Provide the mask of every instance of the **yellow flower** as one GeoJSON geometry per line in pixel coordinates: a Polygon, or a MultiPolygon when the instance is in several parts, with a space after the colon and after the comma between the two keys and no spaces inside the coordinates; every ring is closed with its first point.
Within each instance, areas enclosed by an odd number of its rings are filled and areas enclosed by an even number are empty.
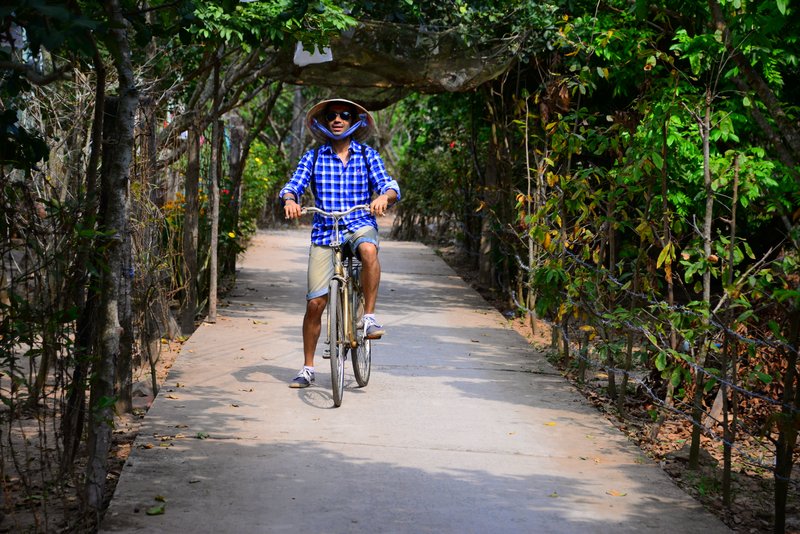
{"type": "Polygon", "coordinates": [[[255,157],[255,160],[258,165],[262,165],[263,163],[263,162],[259,157],[255,157]]]}
{"type": "Polygon", "coordinates": [[[233,232],[229,232],[228,235],[229,237],[234,238],[236,237],[236,234],[233,232]]]}

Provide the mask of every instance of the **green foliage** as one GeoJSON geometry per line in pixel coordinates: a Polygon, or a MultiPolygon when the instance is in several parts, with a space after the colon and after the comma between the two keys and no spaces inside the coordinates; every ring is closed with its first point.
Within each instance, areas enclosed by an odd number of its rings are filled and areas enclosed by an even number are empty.
{"type": "Polygon", "coordinates": [[[332,0],[321,0],[312,5],[305,1],[289,0],[270,0],[266,1],[239,3],[230,3],[208,2],[198,3],[195,13],[197,24],[189,31],[201,42],[209,39],[216,38],[225,43],[243,43],[247,49],[259,47],[266,43],[281,45],[288,38],[314,44],[322,44],[333,35],[355,25],[356,21],[332,0]]]}
{"type": "Polygon", "coordinates": [[[484,136],[483,130],[470,130],[474,123],[474,100],[469,96],[455,95],[417,96],[411,97],[398,104],[397,115],[403,117],[403,127],[413,134],[408,137],[395,139],[396,149],[401,159],[398,175],[402,178],[403,200],[399,207],[401,215],[411,222],[407,223],[424,231],[426,225],[436,220],[444,222],[455,219],[466,222],[456,230],[459,241],[464,239],[464,233],[473,231],[473,214],[478,205],[473,198],[475,174],[472,158],[482,156],[473,152],[478,149],[473,143],[472,135],[484,136]]]}
{"type": "Polygon", "coordinates": [[[256,229],[256,225],[267,203],[272,201],[277,193],[276,188],[282,184],[288,174],[288,165],[285,159],[280,155],[275,147],[256,141],[252,146],[243,176],[241,208],[238,233],[246,237],[252,235],[256,229]]]}

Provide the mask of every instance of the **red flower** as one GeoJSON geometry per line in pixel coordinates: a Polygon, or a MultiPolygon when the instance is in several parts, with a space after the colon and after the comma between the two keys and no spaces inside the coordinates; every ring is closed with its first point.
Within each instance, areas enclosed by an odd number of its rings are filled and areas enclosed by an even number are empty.
{"type": "Polygon", "coordinates": [[[451,144],[450,142],[449,146],[451,149],[455,148],[456,144],[456,142],[455,141],[451,141],[451,144]]]}

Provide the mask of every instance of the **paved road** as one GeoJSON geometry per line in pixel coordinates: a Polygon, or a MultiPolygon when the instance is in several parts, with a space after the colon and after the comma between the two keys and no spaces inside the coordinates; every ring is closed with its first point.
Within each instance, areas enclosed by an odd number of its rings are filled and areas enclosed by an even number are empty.
{"type": "Polygon", "coordinates": [[[317,385],[300,391],[286,387],[302,363],[299,330],[304,306],[307,229],[259,233],[244,259],[237,286],[215,325],[205,324],[186,343],[164,387],[148,413],[104,521],[101,532],[173,532],[478,533],[499,532],[594,533],[655,532],[708,533],[728,531],[724,525],[688,497],[601,416],[477,294],[464,284],[429,248],[410,242],[385,242],[382,250],[383,276],[378,313],[389,333],[375,345],[373,371],[369,386],[359,390],[350,374],[342,407],[333,409],[327,363],[318,358],[317,385]],[[165,498],[165,514],[149,516],[144,511],[159,503],[155,497],[165,498]]]}

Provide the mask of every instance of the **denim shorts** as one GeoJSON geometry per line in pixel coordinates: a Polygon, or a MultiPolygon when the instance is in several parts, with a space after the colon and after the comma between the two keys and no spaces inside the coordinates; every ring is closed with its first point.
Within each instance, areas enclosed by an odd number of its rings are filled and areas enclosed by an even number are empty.
{"type": "MultiPolygon", "coordinates": [[[[307,300],[327,295],[329,282],[334,273],[334,266],[333,261],[334,255],[332,247],[312,244],[309,251],[308,272],[308,287],[307,300]]],[[[350,247],[354,253],[361,243],[371,243],[378,247],[379,243],[378,230],[370,225],[366,225],[351,233],[344,232],[344,247],[350,247]]]]}

